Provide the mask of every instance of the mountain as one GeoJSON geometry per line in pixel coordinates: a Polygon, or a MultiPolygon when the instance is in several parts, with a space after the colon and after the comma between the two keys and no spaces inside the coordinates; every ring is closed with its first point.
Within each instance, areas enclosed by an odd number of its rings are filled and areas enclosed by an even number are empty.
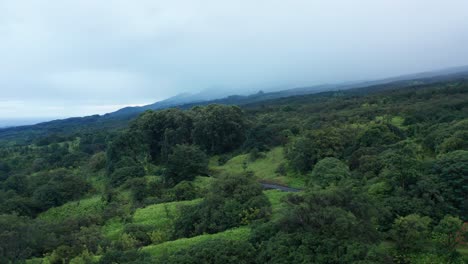
{"type": "Polygon", "coordinates": [[[137,114],[143,112],[147,110],[156,110],[161,109],[188,104],[204,102],[228,97],[233,93],[229,93],[229,90],[212,88],[210,89],[206,89],[198,93],[193,94],[191,93],[183,93],[155,103],[148,105],[136,107],[127,107],[111,113],[106,116],[111,117],[115,117],[132,115],[137,114]]]}
{"type": "Polygon", "coordinates": [[[445,76],[456,77],[456,75],[462,76],[468,74],[468,64],[467,66],[453,67],[435,71],[431,71],[405,75],[383,79],[370,81],[350,82],[335,84],[327,84],[312,86],[295,88],[291,89],[274,92],[246,95],[232,95],[226,96],[226,91],[222,89],[208,89],[196,94],[183,93],[165,100],[148,105],[139,107],[127,107],[106,115],[110,117],[133,115],[149,110],[155,110],[178,106],[200,104],[205,104],[212,101],[220,103],[238,101],[266,100],[285,97],[316,93],[325,91],[342,90],[379,85],[384,84],[410,80],[437,78],[445,76]]]}
{"type": "Polygon", "coordinates": [[[462,66],[435,71],[412,74],[379,80],[334,84],[328,84],[306,87],[302,87],[274,92],[260,92],[249,95],[232,95],[225,97],[220,97],[224,92],[217,92],[212,89],[195,94],[184,93],[156,103],[139,107],[129,107],[121,109],[115,112],[106,114],[101,116],[97,115],[64,119],[47,122],[34,125],[5,128],[0,128],[0,141],[8,139],[17,138],[22,139],[19,141],[29,141],[39,136],[51,133],[69,133],[86,132],[105,129],[120,129],[125,127],[129,121],[145,111],[176,107],[186,109],[197,105],[218,104],[241,105],[287,97],[318,93],[328,91],[347,90],[354,93],[366,93],[388,89],[393,89],[413,85],[420,85],[451,80],[461,79],[468,80],[468,66],[462,66]]]}

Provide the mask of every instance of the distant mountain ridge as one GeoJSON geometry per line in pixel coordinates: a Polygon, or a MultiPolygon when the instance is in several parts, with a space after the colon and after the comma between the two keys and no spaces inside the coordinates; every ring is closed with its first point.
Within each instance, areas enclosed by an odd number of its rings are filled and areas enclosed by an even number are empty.
{"type": "MultiPolygon", "coordinates": [[[[468,73],[468,65],[464,66],[448,68],[436,71],[430,71],[394,77],[371,81],[350,82],[339,84],[325,84],[313,86],[295,88],[273,92],[261,93],[265,99],[272,99],[284,97],[302,95],[316,93],[325,91],[344,90],[356,88],[383,84],[407,80],[429,78],[434,77],[438,77],[446,75],[463,74],[468,73]]],[[[258,98],[260,94],[242,95],[231,95],[224,97],[217,97],[211,93],[212,90],[206,90],[196,94],[183,93],[159,102],[145,106],[135,107],[127,107],[105,115],[112,117],[129,115],[141,113],[147,110],[155,110],[184,105],[189,104],[203,103],[209,101],[215,101],[224,100],[229,101],[241,99],[251,99],[258,98]]]]}
{"type": "Polygon", "coordinates": [[[260,91],[256,93],[248,95],[232,95],[220,98],[212,98],[217,96],[205,93],[192,94],[184,93],[149,105],[137,107],[127,107],[114,112],[103,115],[96,115],[84,117],[78,117],[41,123],[34,125],[4,128],[0,128],[0,140],[4,139],[13,138],[20,134],[26,138],[30,138],[47,133],[63,133],[75,130],[92,129],[98,127],[101,129],[116,129],[126,127],[129,121],[145,111],[150,110],[158,110],[172,107],[176,107],[186,109],[198,105],[216,104],[239,105],[243,105],[270,100],[293,96],[298,96],[312,94],[329,91],[346,90],[352,90],[357,93],[364,93],[407,86],[413,84],[425,84],[456,79],[468,80],[468,66],[462,66],[435,71],[412,74],[379,80],[372,81],[352,82],[337,84],[328,84],[306,87],[302,87],[274,92],[264,92],[260,91]]]}

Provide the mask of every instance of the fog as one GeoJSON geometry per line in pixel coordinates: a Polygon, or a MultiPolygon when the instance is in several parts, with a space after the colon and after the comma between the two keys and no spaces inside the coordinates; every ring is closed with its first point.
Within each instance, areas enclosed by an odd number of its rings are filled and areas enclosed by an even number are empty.
{"type": "Polygon", "coordinates": [[[128,105],[143,105],[186,92],[195,93],[208,89],[229,93],[244,93],[282,89],[328,83],[375,79],[468,64],[468,1],[460,0],[362,0],[350,1],[344,0],[236,1],[194,0],[190,1],[112,0],[47,0],[0,0],[0,119],[52,118],[106,113],[128,105]]]}

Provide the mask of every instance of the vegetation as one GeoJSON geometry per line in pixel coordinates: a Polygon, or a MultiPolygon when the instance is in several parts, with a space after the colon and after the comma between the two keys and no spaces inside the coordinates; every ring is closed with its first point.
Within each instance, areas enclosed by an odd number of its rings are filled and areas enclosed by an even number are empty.
{"type": "Polygon", "coordinates": [[[4,138],[0,147],[0,263],[390,263],[466,263],[468,259],[468,82],[464,80],[448,80],[438,83],[398,83],[355,90],[329,92],[257,102],[240,107],[221,105],[196,106],[189,109],[168,109],[143,113],[128,124],[94,123],[100,127],[93,132],[77,129],[79,120],[70,120],[73,129],[38,134],[20,133],[15,137],[4,138]],[[276,184],[301,189],[294,193],[263,189],[261,183],[276,184]]]}

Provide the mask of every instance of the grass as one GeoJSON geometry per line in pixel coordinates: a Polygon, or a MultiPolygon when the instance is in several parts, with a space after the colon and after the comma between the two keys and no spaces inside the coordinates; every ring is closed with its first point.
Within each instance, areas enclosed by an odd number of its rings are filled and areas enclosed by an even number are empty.
{"type": "Polygon", "coordinates": [[[405,120],[403,117],[399,116],[391,116],[393,117],[385,116],[376,116],[375,119],[377,121],[381,121],[379,122],[386,120],[391,124],[397,127],[402,128],[404,127],[403,124],[405,120]]]}
{"type": "Polygon", "coordinates": [[[100,196],[95,196],[90,198],[84,199],[77,201],[69,202],[61,206],[52,208],[40,214],[38,217],[40,219],[53,222],[59,222],[71,217],[86,216],[90,216],[100,214],[104,208],[104,205],[102,201],[100,196]]]}
{"type": "Polygon", "coordinates": [[[120,219],[114,218],[109,220],[108,220],[105,225],[101,229],[104,236],[111,240],[118,240],[123,230],[125,225],[120,219]]]}
{"type": "Polygon", "coordinates": [[[466,258],[468,258],[468,244],[461,246],[457,248],[457,250],[460,254],[466,258]]]}
{"type": "Polygon", "coordinates": [[[239,174],[243,172],[246,165],[246,170],[251,171],[262,181],[264,181],[299,188],[304,187],[305,182],[302,178],[295,177],[291,174],[284,176],[277,174],[276,171],[279,165],[286,162],[284,155],[283,148],[281,147],[277,147],[265,153],[265,156],[254,161],[250,161],[248,153],[236,156],[231,159],[223,165],[217,165],[217,158],[212,159],[210,163],[210,168],[217,174],[221,174],[225,173],[232,174],[239,174]]]}
{"type": "Polygon", "coordinates": [[[205,193],[208,189],[210,185],[213,181],[214,179],[210,177],[209,177],[197,176],[193,182],[193,183],[195,187],[199,188],[201,193],[205,193]]]}
{"type": "Polygon", "coordinates": [[[250,227],[241,227],[232,229],[222,232],[214,234],[207,234],[198,236],[191,238],[184,238],[159,244],[157,245],[152,245],[141,248],[142,252],[146,252],[154,256],[160,256],[164,254],[169,254],[192,246],[207,240],[216,239],[239,240],[247,240],[250,235],[250,227]]]}
{"type": "Polygon", "coordinates": [[[108,180],[104,174],[104,172],[99,172],[95,175],[92,175],[94,176],[88,178],[88,180],[94,189],[101,193],[104,192],[105,186],[108,180]]]}
{"type": "Polygon", "coordinates": [[[268,190],[263,192],[265,193],[265,194],[268,198],[271,204],[272,208],[272,218],[273,220],[278,219],[280,211],[285,207],[285,203],[282,202],[282,198],[288,195],[288,193],[277,190],[268,190]]]}
{"type": "MultiPolygon", "coordinates": [[[[184,205],[193,205],[199,203],[202,199],[198,199],[194,200],[188,201],[183,201],[164,203],[152,205],[142,208],[137,209],[134,214],[132,219],[132,223],[151,227],[152,230],[169,231],[172,219],[174,219],[174,216],[177,212],[177,207],[184,205]]],[[[102,230],[105,236],[110,239],[115,240],[119,238],[125,228],[125,224],[119,219],[111,219],[103,226],[102,230]]]]}
{"type": "Polygon", "coordinates": [[[167,226],[173,218],[176,212],[178,207],[184,205],[194,205],[199,203],[202,199],[195,199],[197,200],[186,201],[182,201],[166,203],[151,205],[144,208],[137,209],[133,217],[133,223],[145,225],[152,226],[156,228],[162,228],[167,226]]]}

